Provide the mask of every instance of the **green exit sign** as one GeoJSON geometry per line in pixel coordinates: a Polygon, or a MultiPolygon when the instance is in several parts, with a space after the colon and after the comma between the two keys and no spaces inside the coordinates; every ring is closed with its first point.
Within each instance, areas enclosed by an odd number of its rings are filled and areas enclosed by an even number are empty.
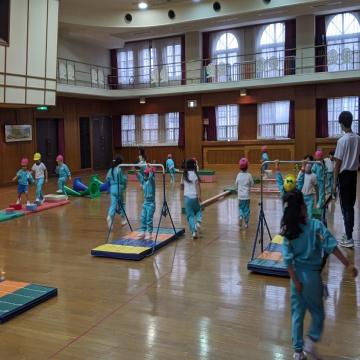
{"type": "Polygon", "coordinates": [[[36,110],[41,111],[48,111],[48,107],[46,106],[40,106],[36,108],[36,110]]]}

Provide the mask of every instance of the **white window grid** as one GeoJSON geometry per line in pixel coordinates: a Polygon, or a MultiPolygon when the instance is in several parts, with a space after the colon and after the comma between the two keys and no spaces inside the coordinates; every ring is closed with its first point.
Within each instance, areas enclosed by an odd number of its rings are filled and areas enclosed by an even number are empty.
{"type": "Polygon", "coordinates": [[[145,144],[158,144],[159,140],[159,119],[158,114],[146,114],[141,116],[141,123],[142,143],[145,144]]]}
{"type": "Polygon", "coordinates": [[[181,61],[181,45],[179,44],[175,44],[173,45],[168,45],[166,48],[166,64],[168,72],[168,77],[169,81],[180,80],[181,80],[182,76],[181,61]]]}
{"type": "Polygon", "coordinates": [[[342,133],[341,127],[338,121],[339,116],[342,111],[350,111],[353,115],[352,131],[359,133],[359,97],[353,96],[352,97],[332,98],[328,98],[328,131],[329,137],[341,137],[342,133]]]}
{"type": "Polygon", "coordinates": [[[118,53],[118,61],[120,69],[119,68],[119,73],[118,80],[120,84],[129,85],[134,81],[134,55],[132,50],[126,50],[118,53]]]}
{"type": "Polygon", "coordinates": [[[122,145],[125,146],[131,146],[136,144],[136,120],[135,115],[125,115],[121,116],[122,145]]]}
{"type": "Polygon", "coordinates": [[[216,118],[217,136],[217,140],[223,140],[234,141],[238,140],[238,135],[239,113],[239,105],[225,105],[223,106],[217,106],[216,111],[216,118]]]}
{"type": "Polygon", "coordinates": [[[174,144],[178,143],[179,135],[179,113],[177,112],[171,112],[173,113],[169,113],[165,114],[165,137],[166,143],[170,144],[174,144]]]}
{"type": "Polygon", "coordinates": [[[275,102],[270,102],[266,103],[258,104],[258,124],[257,139],[277,139],[288,138],[290,107],[290,101],[277,101],[275,102]]]}
{"type": "Polygon", "coordinates": [[[141,84],[145,84],[150,83],[151,74],[155,67],[156,57],[156,49],[154,48],[148,48],[144,49],[141,49],[141,58],[139,71],[140,75],[140,82],[141,84]]]}

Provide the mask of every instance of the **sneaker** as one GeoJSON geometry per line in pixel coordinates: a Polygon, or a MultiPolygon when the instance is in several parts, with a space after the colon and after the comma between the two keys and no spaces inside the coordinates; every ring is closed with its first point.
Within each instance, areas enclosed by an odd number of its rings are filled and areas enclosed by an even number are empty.
{"type": "Polygon", "coordinates": [[[201,223],[199,222],[197,222],[196,227],[196,231],[199,232],[200,232],[201,228],[201,223]]]}
{"type": "Polygon", "coordinates": [[[192,233],[192,237],[193,239],[197,239],[198,237],[197,232],[196,231],[192,233]]]}
{"type": "Polygon", "coordinates": [[[347,239],[347,238],[346,234],[344,234],[340,241],[337,243],[341,246],[347,248],[353,248],[354,246],[354,240],[352,239],[347,239]]]}
{"type": "Polygon", "coordinates": [[[35,203],[40,203],[41,202],[39,198],[36,198],[35,203]]]}
{"type": "Polygon", "coordinates": [[[146,233],[145,235],[145,239],[148,240],[152,240],[152,233],[146,233]]]}
{"type": "Polygon", "coordinates": [[[240,217],[239,221],[239,225],[240,229],[242,228],[243,224],[243,218],[240,217]]]}
{"type": "Polygon", "coordinates": [[[62,194],[63,193],[61,189],[59,189],[55,192],[58,194],[62,194]]]}
{"type": "Polygon", "coordinates": [[[121,225],[124,226],[128,224],[127,219],[124,217],[122,217],[121,220],[121,225]]]}
{"type": "Polygon", "coordinates": [[[141,234],[140,232],[137,238],[140,240],[146,239],[145,238],[145,232],[141,232],[141,234]]]}
{"type": "Polygon", "coordinates": [[[307,337],[304,344],[304,351],[307,355],[311,355],[313,360],[321,360],[321,358],[316,348],[316,343],[308,337],[307,337]]]}
{"type": "Polygon", "coordinates": [[[17,205],[21,204],[21,203],[20,199],[17,199],[16,204],[17,205]]]}
{"type": "Polygon", "coordinates": [[[106,218],[107,222],[107,225],[109,230],[112,226],[112,220],[111,216],[107,216],[107,220],[106,218]]]}
{"type": "Polygon", "coordinates": [[[30,201],[27,201],[26,206],[30,206],[30,201]]]}
{"type": "Polygon", "coordinates": [[[329,296],[329,293],[327,284],[325,283],[323,283],[323,297],[325,301],[329,296]]]}
{"type": "Polygon", "coordinates": [[[245,222],[244,228],[247,229],[248,227],[248,223],[245,222]]]}
{"type": "Polygon", "coordinates": [[[306,355],[303,351],[299,353],[297,352],[294,353],[293,358],[296,360],[305,360],[307,359],[306,355]]]}

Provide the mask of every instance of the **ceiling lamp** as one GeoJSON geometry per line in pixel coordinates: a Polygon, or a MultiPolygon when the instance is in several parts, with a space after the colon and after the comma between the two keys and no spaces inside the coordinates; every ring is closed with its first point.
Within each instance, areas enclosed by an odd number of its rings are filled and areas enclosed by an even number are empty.
{"type": "Polygon", "coordinates": [[[140,97],[139,103],[141,104],[145,104],[146,102],[146,101],[145,97],[140,97]]]}
{"type": "Polygon", "coordinates": [[[247,96],[247,90],[245,89],[240,89],[240,96],[242,97],[247,96]]]}
{"type": "Polygon", "coordinates": [[[138,4],[138,8],[144,10],[142,9],[147,9],[148,8],[148,4],[145,2],[141,2],[138,4]]]}

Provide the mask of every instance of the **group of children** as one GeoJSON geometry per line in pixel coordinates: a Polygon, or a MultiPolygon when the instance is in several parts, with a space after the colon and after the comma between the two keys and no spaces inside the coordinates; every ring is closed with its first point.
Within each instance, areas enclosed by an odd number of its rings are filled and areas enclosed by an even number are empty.
{"type": "MultiPolygon", "coordinates": [[[[29,185],[36,184],[35,204],[42,204],[44,201],[44,197],[42,189],[44,184],[48,182],[48,172],[46,166],[41,160],[41,154],[37,152],[33,157],[34,163],[30,171],[28,168],[29,162],[28,158],[23,158],[21,161],[21,168],[17,171],[16,176],[11,180],[18,181],[18,195],[16,204],[21,204],[23,194],[26,200],[26,205],[30,205],[28,191],[29,185]]],[[[58,193],[66,194],[64,187],[68,180],[71,180],[71,174],[68,166],[64,162],[63,155],[58,155],[56,158],[57,165],[56,170],[58,177],[58,193]]]]}

